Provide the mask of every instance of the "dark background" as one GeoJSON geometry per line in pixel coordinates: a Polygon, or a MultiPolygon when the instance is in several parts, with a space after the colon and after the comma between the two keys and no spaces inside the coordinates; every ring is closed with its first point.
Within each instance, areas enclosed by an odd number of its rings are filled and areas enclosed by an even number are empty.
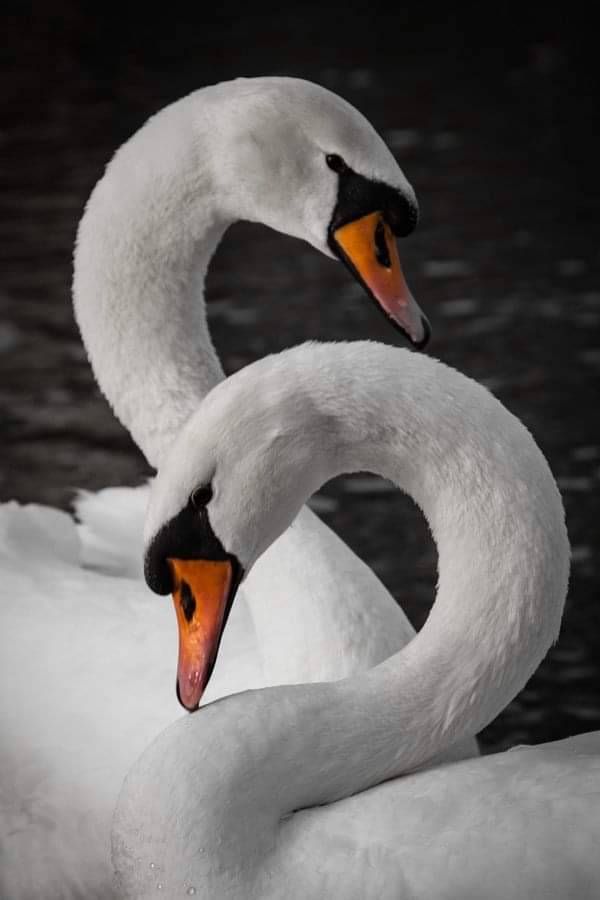
{"type": "MultiPolygon", "coordinates": [[[[68,506],[75,488],[139,483],[149,472],[126,432],[115,421],[95,385],[72,316],[70,293],[72,245],[83,205],[112,152],[156,110],[197,87],[239,75],[292,74],[320,82],[354,103],[385,137],[417,191],[422,213],[419,229],[400,246],[407,279],[434,326],[430,352],[489,386],[530,428],[549,459],[564,496],[573,551],[572,580],[561,639],[522,694],[482,735],[487,749],[552,739],[600,727],[600,614],[599,610],[600,426],[598,420],[598,374],[600,370],[600,239],[598,83],[594,29],[571,3],[564,13],[463,4],[458,14],[411,2],[390,13],[384,5],[300,6],[225,3],[213,9],[168,4],[161,19],[145,5],[5,4],[2,22],[0,168],[0,399],[3,425],[1,497],[68,506]]],[[[309,339],[371,338],[402,343],[340,267],[311,248],[257,226],[234,225],[217,253],[207,284],[211,328],[227,373],[269,352],[309,339]]],[[[435,552],[425,526],[409,501],[367,477],[332,482],[317,499],[318,511],[382,577],[419,627],[427,615],[435,584],[435,552]]]]}

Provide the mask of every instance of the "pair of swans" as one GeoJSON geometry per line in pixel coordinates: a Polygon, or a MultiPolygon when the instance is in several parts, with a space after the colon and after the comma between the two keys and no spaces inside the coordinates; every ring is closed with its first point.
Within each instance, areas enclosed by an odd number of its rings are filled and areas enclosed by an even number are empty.
{"type": "MultiPolygon", "coordinates": [[[[223,374],[208,333],[202,295],[204,273],[223,231],[236,217],[257,220],[310,241],[325,254],[341,258],[385,312],[419,345],[427,338],[427,325],[405,283],[391,232],[408,232],[417,220],[414,193],[389,152],[367,121],[341,99],[316,86],[292,79],[242,80],[202,90],[159,113],[118,152],[90,198],[77,235],[74,287],[75,311],[98,381],[119,416],[152,463],[158,466],[179,429],[223,374]]],[[[104,491],[78,500],[79,526],[57,510],[4,506],[0,511],[3,582],[0,702],[3,715],[0,764],[1,898],[111,897],[110,822],[122,780],[135,759],[158,733],[182,714],[172,687],[177,650],[171,611],[149,593],[140,576],[141,536],[148,489],[104,491]]],[[[409,640],[414,632],[380,581],[306,508],[273,554],[257,565],[237,599],[206,700],[251,687],[288,682],[339,678],[378,663],[409,640]]],[[[477,752],[470,737],[453,754],[477,752]]]]}
{"type": "MultiPolygon", "coordinates": [[[[437,602],[430,619],[437,641],[414,640],[399,659],[409,692],[398,697],[379,693],[378,676],[394,666],[371,669],[409,641],[413,631],[378,580],[306,508],[254,566],[233,605],[206,700],[248,687],[312,680],[329,683],[314,689],[292,688],[227,699],[169,729],[133,771],[119,805],[114,834],[115,859],[121,878],[117,896],[202,892],[210,896],[270,896],[258,883],[271,877],[271,896],[281,896],[281,880],[302,896],[332,896],[326,885],[348,864],[345,849],[358,854],[354,869],[356,897],[396,895],[401,858],[395,863],[382,826],[397,836],[415,779],[430,779],[465,803],[465,785],[507,765],[483,760],[453,766],[386,784],[325,808],[289,815],[296,808],[351,793],[443,753],[446,760],[474,754],[473,742],[455,743],[487,722],[522,684],[556,633],[565,588],[566,560],[562,515],[553,486],[548,489],[555,516],[541,529],[556,542],[545,578],[552,582],[548,619],[534,625],[511,607],[494,609],[489,632],[495,651],[489,659],[480,617],[456,594],[458,617],[437,602]],[[275,805],[266,802],[264,840],[282,848],[293,870],[274,867],[250,838],[265,797],[247,790],[249,774],[258,791],[270,788],[251,767],[240,773],[238,764],[260,763],[261,755],[289,785],[275,805]],[[175,812],[189,825],[197,821],[200,797],[204,818],[193,842],[169,831],[175,812]],[[163,838],[139,833],[152,797],[163,838]],[[355,742],[333,761],[331,745],[309,737],[341,736],[355,742]],[[219,815],[247,797],[237,829],[219,815]],[[201,863],[182,869],[177,855],[196,851],[201,863]],[[378,730],[374,744],[361,728],[373,712],[378,730]],[[169,744],[169,761],[182,777],[174,784],[161,747],[169,744]],[[223,852],[214,853],[200,843],[207,830],[223,852]],[[188,759],[201,736],[203,767],[188,759]],[[272,719],[274,743],[269,743],[269,709],[292,716],[272,719]],[[333,781],[320,768],[325,756],[336,765],[333,781]],[[367,675],[332,686],[333,679],[372,669],[367,675]],[[400,721],[411,744],[396,745],[400,721]],[[305,852],[316,862],[306,882],[305,852]],[[285,837],[274,827],[281,818],[287,823],[285,837]],[[292,722],[298,745],[288,746],[292,722]],[[293,779],[303,772],[312,787],[293,779]],[[214,785],[219,801],[205,794],[214,785]]],[[[164,503],[153,500],[149,539],[176,518],[208,472],[186,470],[194,485],[161,475],[175,437],[222,375],[198,301],[207,264],[223,231],[235,216],[258,220],[308,240],[328,255],[338,255],[417,345],[424,342],[428,331],[402,277],[389,229],[408,231],[415,220],[413,192],[379,138],[356,112],[323,89],[288,79],[261,79],[208,88],[162,112],[120,150],[93,194],[79,231],[75,278],[75,310],[99,384],[150,460],[162,469],[155,497],[169,484],[164,503]]],[[[2,897],[109,897],[108,835],[110,818],[123,776],[154,736],[178,717],[170,673],[176,652],[169,611],[130,576],[132,562],[119,546],[127,532],[122,519],[139,520],[140,491],[86,498],[79,536],[69,518],[50,509],[3,510],[5,573],[10,602],[3,604],[3,822],[2,897]],[[87,562],[113,571],[111,576],[80,567],[80,540],[87,562]]],[[[242,523],[264,544],[275,537],[308,494],[274,505],[265,521],[248,521],[253,484],[273,489],[258,459],[259,468],[242,465],[234,480],[243,490],[216,524],[215,489],[206,509],[222,545],[249,571],[254,559],[229,541],[231,521],[242,523]]],[[[447,585],[467,572],[452,555],[452,540],[470,526],[466,512],[439,561],[447,585]]],[[[436,406],[419,408],[420,436],[437,435],[436,406]]],[[[356,425],[370,405],[366,379],[351,398],[356,425]]],[[[502,567],[504,540],[514,529],[506,521],[493,540],[495,570],[502,567]]],[[[420,498],[416,469],[403,486],[420,498]]],[[[507,567],[506,577],[522,575],[530,589],[537,578],[507,567]]],[[[424,843],[437,833],[435,820],[420,833],[424,843]]],[[[426,378],[430,362],[410,357],[426,378]]],[[[462,474],[472,473],[466,441],[462,474]]],[[[460,408],[469,423],[472,410],[467,399],[460,408]]],[[[377,458],[352,462],[378,469],[377,458]]],[[[356,377],[363,374],[362,358],[353,360],[356,377]]],[[[442,383],[443,406],[453,399],[442,383]]],[[[495,500],[495,488],[490,484],[484,500],[495,500]]],[[[450,469],[441,494],[452,486],[450,469]]],[[[279,413],[293,415],[289,400],[279,413]]],[[[375,421],[373,434],[386,436],[375,421]]]]}

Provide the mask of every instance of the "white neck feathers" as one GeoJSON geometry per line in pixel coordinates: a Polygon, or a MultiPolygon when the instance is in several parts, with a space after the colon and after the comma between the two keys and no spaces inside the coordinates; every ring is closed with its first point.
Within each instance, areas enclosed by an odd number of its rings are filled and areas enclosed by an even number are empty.
{"type": "Polygon", "coordinates": [[[127,427],[151,464],[157,466],[180,426],[198,406],[200,398],[224,376],[208,332],[202,289],[208,264],[228,222],[218,208],[213,188],[214,176],[209,167],[209,123],[207,114],[197,122],[197,105],[186,99],[160,112],[119,149],[91,195],[79,227],[75,257],[74,286],[75,313],[96,378],[119,419],[127,427]],[[203,125],[208,131],[203,137],[204,155],[198,152],[203,125]]]}
{"type": "MultiPolygon", "coordinates": [[[[378,746],[386,765],[372,777],[377,781],[419,765],[464,735],[475,733],[491,721],[525,684],[558,634],[568,582],[569,550],[561,498],[545,459],[526,428],[484,388],[443,364],[412,353],[370,343],[305,346],[254,365],[265,395],[272,397],[276,385],[282,385],[279,407],[291,409],[308,441],[315,439],[310,420],[320,422],[318,446],[313,447],[311,465],[320,480],[350,471],[368,470],[391,480],[416,501],[427,519],[439,551],[439,582],[435,604],[423,629],[406,648],[370,672],[347,682],[349,702],[354,708],[362,696],[369,723],[378,708],[383,726],[379,739],[370,727],[371,752],[378,746]],[[270,369],[270,391],[263,374],[270,369]]],[[[258,394],[252,375],[247,370],[244,390],[258,394]]],[[[366,719],[357,726],[364,733],[366,719]]]]}
{"type": "MultiPolygon", "coordinates": [[[[265,858],[281,818],[295,810],[345,797],[422,765],[459,738],[482,729],[525,684],[557,636],[567,588],[569,551],[561,499],[547,464],[527,430],[488,391],[448,367],[419,355],[378,345],[363,344],[306,346],[259,362],[215,390],[239,392],[241,408],[248,408],[248,397],[269,397],[274,408],[292,410],[291,448],[302,430],[311,439],[310,420],[316,416],[322,430],[312,465],[320,478],[365,468],[393,480],[416,500],[429,522],[439,553],[439,585],[435,603],[424,628],[406,648],[366,673],[335,683],[270,688],[226,698],[175,724],[144,755],[127,781],[116,819],[116,862],[127,866],[127,819],[132,815],[160,823],[176,809],[181,832],[164,834],[161,825],[144,827],[150,852],[169,861],[170,872],[192,872],[216,891],[215,861],[239,859],[251,885],[253,861],[265,858]],[[198,858],[193,832],[207,855],[198,858]],[[166,759],[178,760],[168,773],[163,768],[166,759]],[[151,798],[144,797],[144,785],[152,783],[151,798]]],[[[286,423],[279,418],[279,435],[286,434],[286,423]]]]}
{"type": "Polygon", "coordinates": [[[74,300],[76,316],[97,380],[117,414],[152,463],[158,466],[174,436],[203,396],[223,375],[209,337],[202,296],[206,268],[225,228],[236,219],[255,220],[279,231],[305,240],[330,257],[328,229],[337,199],[338,178],[326,164],[326,155],[334,150],[343,154],[348,165],[364,177],[393,186],[414,204],[414,193],[385,144],[365,119],[345,101],[321,87],[298,79],[260,78],[238,80],[204,88],[167,107],[147,122],[115,155],[89,199],[78,233],[74,264],[74,300]]]}

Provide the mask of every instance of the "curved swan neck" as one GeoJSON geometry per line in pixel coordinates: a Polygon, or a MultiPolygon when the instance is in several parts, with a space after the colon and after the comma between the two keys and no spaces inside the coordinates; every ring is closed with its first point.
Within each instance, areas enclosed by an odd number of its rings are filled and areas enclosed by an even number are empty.
{"type": "Polygon", "coordinates": [[[224,376],[209,335],[203,298],[204,279],[212,255],[232,218],[220,208],[215,174],[209,163],[219,156],[208,109],[194,94],[160,112],[119,149],[91,195],[79,227],[74,263],[74,303],[76,316],[96,378],[119,419],[127,427],[151,464],[157,467],[177,431],[196,408],[201,398],[224,376]]]}
{"type": "Polygon", "coordinates": [[[387,147],[366,120],[345,101],[323,88],[298,78],[268,77],[233,81],[204,88],[169,106],[152,118],[117,152],[90,197],[78,231],[73,288],[76,317],[100,388],[153,465],[159,465],[175,434],[203,396],[223,375],[209,338],[202,298],[204,275],[215,248],[228,224],[239,219],[259,222],[285,234],[306,240],[327,256],[335,256],[328,229],[344,196],[360,218],[371,205],[389,207],[398,223],[406,212],[405,229],[411,228],[417,211],[414,193],[387,147]],[[347,165],[360,181],[342,182],[326,163],[327,155],[336,148],[342,151],[347,165]]]}
{"type": "MultiPolygon", "coordinates": [[[[343,472],[368,469],[392,480],[415,499],[427,518],[439,551],[439,583],[435,604],[423,629],[408,646],[367,672],[340,682],[276,687],[233,696],[206,707],[167,730],[144,755],[126,783],[114,825],[115,862],[122,872],[128,865],[130,822],[144,821],[145,854],[164,860],[170,873],[202,880],[208,897],[220,892],[220,874],[235,860],[244,874],[245,896],[263,896],[251,887],[257,867],[268,858],[290,812],[352,795],[426,763],[458,739],[482,729],[523,686],[557,636],[567,587],[569,551],[561,499],[546,461],[525,427],[482,387],[434,360],[379,345],[363,343],[351,345],[308,345],[255,364],[217,388],[186,432],[214,425],[210,415],[236,398],[240,438],[247,453],[255,437],[263,460],[274,434],[281,471],[269,461],[269,504],[279,509],[291,492],[294,507],[325,480],[343,472]],[[165,818],[176,830],[165,829],[165,818]]],[[[235,444],[235,435],[227,433],[227,448],[235,444]]]]}
{"type": "MultiPolygon", "coordinates": [[[[407,647],[370,671],[335,687],[320,715],[310,702],[304,725],[295,729],[297,759],[288,779],[293,807],[332,800],[423,764],[459,738],[478,731],[491,721],[525,684],[557,636],[567,589],[569,552],[561,498],[546,461],[528,431],[486,389],[436,361],[383,345],[361,344],[307,346],[254,365],[264,391],[284,411],[278,432],[290,438],[278,451],[291,459],[289,477],[302,484],[301,459],[314,484],[344,472],[368,470],[391,480],[416,501],[427,519],[439,552],[439,581],[435,604],[423,629],[407,647]],[[330,790],[324,776],[319,785],[299,763],[306,753],[316,771],[332,773],[330,790]],[[327,707],[333,716],[330,736],[323,731],[327,707]],[[317,734],[309,721],[320,721],[317,734]],[[340,754],[346,765],[336,765],[340,754]]],[[[257,384],[247,369],[244,389],[257,397],[257,384]]]]}
{"type": "Polygon", "coordinates": [[[148,515],[149,533],[166,514],[166,503],[181,503],[173,487],[188,496],[203,466],[212,460],[216,498],[208,508],[211,524],[223,545],[247,566],[287,525],[311,493],[325,481],[344,472],[368,470],[389,479],[416,501],[427,519],[439,552],[439,584],[434,606],[422,631],[404,650],[350,683],[348,722],[356,721],[353,706],[363,697],[365,718],[359,725],[371,740],[370,749],[387,761],[387,777],[423,763],[461,737],[474,734],[495,717],[527,681],[558,634],[568,580],[569,550],[561,498],[547,463],[526,428],[484,388],[435,360],[382,345],[364,342],[351,344],[310,344],[255,363],[216,388],[183,431],[155,487],[148,515]],[[368,713],[379,708],[384,729],[377,735],[368,713]]]}
{"type": "Polygon", "coordinates": [[[568,584],[569,550],[561,498],[547,463],[528,431],[489,392],[452,369],[411,354],[363,345],[363,367],[352,366],[352,352],[345,367],[337,364],[333,376],[340,409],[345,407],[342,378],[348,391],[347,402],[366,394],[360,426],[344,415],[345,465],[357,469],[366,468],[392,480],[416,501],[426,517],[438,549],[439,582],[435,603],[424,628],[406,649],[377,668],[359,685],[389,714],[396,709],[399,723],[405,718],[406,728],[392,763],[398,773],[432,756],[461,734],[477,732],[501,711],[535,670],[558,633],[568,584]]]}

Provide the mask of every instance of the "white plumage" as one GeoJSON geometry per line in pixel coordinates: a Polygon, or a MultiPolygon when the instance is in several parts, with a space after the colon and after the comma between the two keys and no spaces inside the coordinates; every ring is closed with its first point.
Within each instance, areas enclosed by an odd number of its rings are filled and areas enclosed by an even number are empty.
{"type": "MultiPolygon", "coordinates": [[[[99,385],[150,461],[156,465],[206,392],[224,376],[208,334],[202,293],[205,271],[224,229],[238,217],[259,221],[308,241],[330,256],[326,234],[336,200],[337,178],[325,163],[326,152],[339,152],[358,173],[387,182],[414,202],[413,191],[386,146],[366,120],[346,102],[318,86],[294,79],[243,79],[198,91],[159,113],[119,150],[89,199],[78,233],[74,283],[75,312],[99,385]]],[[[171,604],[151,596],[139,577],[145,490],[114,489],[82,497],[77,505],[83,522],[77,528],[67,514],[39,507],[2,506],[0,549],[3,567],[0,643],[2,734],[0,745],[0,896],[14,900],[110,897],[109,822],[123,774],[151,739],[181,714],[175,698],[176,633],[171,604]]],[[[304,509],[272,560],[266,555],[237,599],[208,698],[250,686],[343,676],[376,663],[411,638],[413,630],[379,581],[310,511],[304,509]]],[[[462,752],[477,752],[471,739],[462,752]]]]}
{"type": "Polygon", "coordinates": [[[338,897],[347,900],[409,898],[595,898],[600,876],[595,849],[600,838],[597,785],[600,768],[600,734],[584,735],[571,740],[458,763],[405,776],[459,736],[486,724],[526,681],[556,637],[567,588],[569,552],[561,500],[545,460],[526,429],[482,387],[430,359],[372,344],[305,346],[252,365],[212,391],[173,445],[154,486],[147,522],[148,538],[210,472],[213,491],[207,514],[223,546],[249,567],[323,479],[343,471],[367,468],[392,479],[415,497],[428,519],[439,550],[440,579],[436,602],[424,628],[408,646],[371,670],[339,682],[271,688],[229,697],[167,728],[134,766],[121,793],[113,830],[113,856],[124,898],[151,898],[161,891],[223,900],[338,897]]]}

